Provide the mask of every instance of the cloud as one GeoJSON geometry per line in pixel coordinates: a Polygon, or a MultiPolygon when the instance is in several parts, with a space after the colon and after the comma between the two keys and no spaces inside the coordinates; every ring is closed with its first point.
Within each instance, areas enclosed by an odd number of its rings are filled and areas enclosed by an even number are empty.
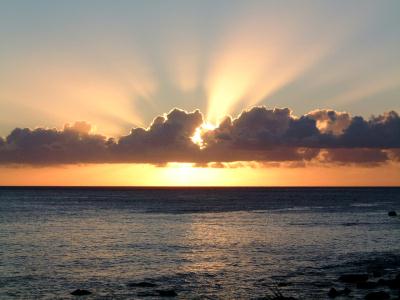
{"type": "Polygon", "coordinates": [[[275,152],[279,147],[301,147],[305,145],[309,146],[318,136],[319,132],[313,119],[305,117],[296,118],[291,115],[291,111],[287,108],[270,110],[263,107],[255,107],[250,110],[241,112],[238,118],[231,120],[229,117],[222,121],[220,125],[214,130],[204,134],[204,139],[206,147],[213,148],[223,148],[228,147],[234,150],[259,150],[275,152]]]}
{"type": "Polygon", "coordinates": [[[113,156],[117,161],[133,162],[161,163],[166,162],[185,162],[195,160],[197,156],[200,156],[200,150],[198,146],[192,142],[191,138],[196,130],[203,122],[203,117],[200,111],[188,112],[178,109],[174,109],[166,115],[156,117],[148,129],[138,128],[132,129],[129,135],[121,137],[118,142],[111,145],[110,149],[113,156]]]}
{"type": "Polygon", "coordinates": [[[82,122],[78,122],[71,126],[66,125],[63,130],[38,128],[33,130],[27,128],[23,129],[19,128],[14,129],[7,137],[4,144],[0,146],[0,163],[7,163],[49,164],[68,163],[77,163],[86,162],[90,163],[106,161],[109,158],[108,147],[112,140],[107,140],[103,135],[91,134],[89,132],[91,128],[89,124],[82,122]]]}
{"type": "Polygon", "coordinates": [[[389,155],[390,160],[400,162],[400,150],[399,148],[397,149],[390,149],[385,152],[389,155]]]}
{"type": "Polygon", "coordinates": [[[205,122],[200,110],[189,112],[175,108],[165,115],[156,117],[148,128],[133,128],[129,134],[118,138],[107,138],[100,134],[95,134],[91,124],[84,122],[66,124],[62,130],[41,128],[31,129],[16,128],[4,139],[0,138],[0,164],[29,164],[38,165],[84,163],[151,163],[157,165],[163,165],[169,162],[190,162],[199,166],[226,167],[225,163],[239,162],[260,163],[264,165],[289,164],[295,166],[302,166],[312,162],[328,164],[363,164],[368,165],[399,161],[400,153],[400,116],[393,111],[366,119],[358,116],[352,117],[349,113],[330,110],[315,110],[297,118],[288,107],[271,109],[261,106],[245,110],[236,118],[226,117],[215,128],[202,131],[202,147],[194,143],[192,138],[196,130],[205,122]]]}
{"type": "Polygon", "coordinates": [[[383,163],[389,160],[388,153],[384,150],[379,149],[359,148],[340,148],[338,149],[328,149],[321,151],[321,161],[339,164],[351,164],[349,163],[359,164],[374,165],[383,163]]]}
{"type": "Polygon", "coordinates": [[[316,121],[316,125],[321,133],[330,133],[336,135],[342,134],[345,129],[350,125],[351,121],[351,117],[349,113],[343,112],[337,112],[333,110],[329,110],[323,109],[325,110],[315,110],[310,112],[306,116],[316,121]]]}
{"type": "Polygon", "coordinates": [[[349,126],[345,130],[343,134],[338,137],[338,146],[349,147],[381,148],[400,148],[400,119],[398,113],[391,111],[375,117],[373,117],[369,120],[365,120],[361,117],[353,117],[349,126]]]}

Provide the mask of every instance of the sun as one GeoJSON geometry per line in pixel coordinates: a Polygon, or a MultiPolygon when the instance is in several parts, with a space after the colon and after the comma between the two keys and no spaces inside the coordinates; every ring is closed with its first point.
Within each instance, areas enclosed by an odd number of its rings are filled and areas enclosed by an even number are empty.
{"type": "Polygon", "coordinates": [[[210,123],[206,122],[197,128],[196,129],[194,134],[191,138],[191,139],[193,143],[198,145],[201,149],[205,147],[202,137],[202,134],[205,132],[213,130],[217,127],[216,126],[210,123]]]}
{"type": "Polygon", "coordinates": [[[170,185],[184,186],[199,185],[203,185],[208,182],[209,178],[214,178],[213,174],[210,174],[210,170],[207,168],[201,168],[195,167],[195,164],[191,163],[168,163],[166,167],[167,168],[163,168],[163,172],[166,178],[171,181],[170,185]]]}

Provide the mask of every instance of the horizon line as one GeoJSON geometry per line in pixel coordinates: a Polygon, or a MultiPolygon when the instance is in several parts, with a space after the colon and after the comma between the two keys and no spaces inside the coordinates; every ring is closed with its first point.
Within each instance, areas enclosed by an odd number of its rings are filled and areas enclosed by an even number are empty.
{"type": "Polygon", "coordinates": [[[41,189],[52,188],[58,189],[62,188],[71,189],[126,189],[227,189],[231,188],[256,189],[291,188],[400,188],[400,185],[354,185],[350,186],[344,185],[287,185],[265,186],[237,185],[239,186],[194,186],[196,185],[190,186],[173,186],[161,185],[157,186],[133,185],[120,185],[122,186],[114,185],[48,185],[0,185],[0,189],[5,189],[9,188],[13,189],[36,188],[41,189]]]}

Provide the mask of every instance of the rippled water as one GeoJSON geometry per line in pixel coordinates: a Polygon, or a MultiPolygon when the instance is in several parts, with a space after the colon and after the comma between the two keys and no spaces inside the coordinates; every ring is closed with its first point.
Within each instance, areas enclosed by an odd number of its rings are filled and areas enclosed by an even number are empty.
{"type": "MultiPolygon", "coordinates": [[[[327,290],[342,271],[348,269],[361,270],[368,261],[379,259],[398,259],[400,255],[400,219],[387,217],[387,210],[400,210],[400,189],[356,189],[322,188],[217,189],[13,189],[1,188],[0,193],[0,299],[73,299],[69,293],[76,288],[84,288],[93,292],[87,299],[151,299],[155,297],[141,297],[141,292],[151,292],[154,288],[129,287],[127,283],[144,280],[156,283],[159,288],[172,287],[178,292],[178,299],[250,299],[265,296],[271,283],[285,283],[284,293],[304,299],[325,299],[327,290]]],[[[355,293],[355,299],[363,295],[355,293]]]]}

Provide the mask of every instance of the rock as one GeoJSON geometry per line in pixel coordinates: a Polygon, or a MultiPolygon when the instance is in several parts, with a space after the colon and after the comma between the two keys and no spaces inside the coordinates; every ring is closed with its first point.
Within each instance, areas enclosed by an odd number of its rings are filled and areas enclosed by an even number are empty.
{"type": "Polygon", "coordinates": [[[379,286],[378,282],[375,282],[367,281],[365,282],[358,282],[357,284],[357,288],[362,289],[373,289],[379,286]]]}
{"type": "Polygon", "coordinates": [[[340,295],[340,294],[335,288],[331,288],[328,293],[328,295],[330,298],[334,298],[340,295]]]}
{"type": "Polygon", "coordinates": [[[286,287],[292,284],[289,283],[287,282],[280,282],[276,285],[279,287],[286,287]]]}
{"type": "Polygon", "coordinates": [[[400,277],[399,279],[396,275],[396,278],[391,280],[380,279],[378,282],[378,285],[383,286],[387,286],[391,289],[400,289],[400,277]]]}
{"type": "Polygon", "coordinates": [[[383,271],[381,270],[375,270],[371,273],[374,275],[372,276],[376,278],[377,277],[382,277],[383,275],[383,271]]]}
{"type": "Polygon", "coordinates": [[[163,290],[157,290],[157,291],[159,295],[159,296],[164,297],[173,297],[177,296],[177,294],[175,290],[173,289],[165,289],[163,290]]]}
{"type": "Polygon", "coordinates": [[[372,292],[368,294],[365,296],[365,300],[388,300],[390,299],[390,295],[387,292],[381,291],[377,292],[372,292]]]}
{"type": "Polygon", "coordinates": [[[138,292],[137,295],[139,297],[157,297],[159,294],[155,292],[149,291],[140,291],[142,292],[138,292]]]}
{"type": "Polygon", "coordinates": [[[368,280],[368,274],[344,274],[339,277],[339,281],[347,283],[351,283],[355,284],[360,282],[364,282],[368,280]]]}
{"type": "Polygon", "coordinates": [[[273,295],[266,295],[265,299],[270,300],[297,300],[296,298],[292,297],[287,297],[283,295],[278,286],[274,285],[276,286],[271,286],[269,287],[270,293],[273,295]]]}
{"type": "Polygon", "coordinates": [[[383,279],[379,279],[377,283],[379,286],[386,286],[388,284],[388,280],[383,279]]]}
{"type": "Polygon", "coordinates": [[[389,211],[388,214],[388,216],[393,217],[397,216],[397,215],[396,211],[389,211]]]}
{"type": "Polygon", "coordinates": [[[272,298],[270,297],[261,298],[261,299],[272,300],[297,300],[296,298],[292,297],[281,296],[277,296],[272,298]]]}
{"type": "Polygon", "coordinates": [[[350,294],[351,292],[351,290],[350,289],[346,287],[344,290],[340,291],[336,290],[335,288],[331,288],[328,293],[328,295],[330,298],[334,298],[342,295],[346,295],[346,296],[350,294]]]}
{"type": "Polygon", "coordinates": [[[387,282],[387,286],[391,289],[400,289],[400,280],[396,279],[392,279],[394,280],[388,280],[387,282]]]}
{"type": "Polygon", "coordinates": [[[346,287],[343,291],[343,295],[347,295],[346,296],[350,294],[351,293],[351,289],[350,289],[346,287]]]}
{"type": "Polygon", "coordinates": [[[128,283],[127,285],[130,287],[155,287],[158,285],[156,284],[151,282],[141,281],[143,282],[138,282],[128,283]]]}
{"type": "Polygon", "coordinates": [[[76,296],[81,296],[93,294],[90,291],[82,289],[77,289],[69,294],[76,296]]]}

